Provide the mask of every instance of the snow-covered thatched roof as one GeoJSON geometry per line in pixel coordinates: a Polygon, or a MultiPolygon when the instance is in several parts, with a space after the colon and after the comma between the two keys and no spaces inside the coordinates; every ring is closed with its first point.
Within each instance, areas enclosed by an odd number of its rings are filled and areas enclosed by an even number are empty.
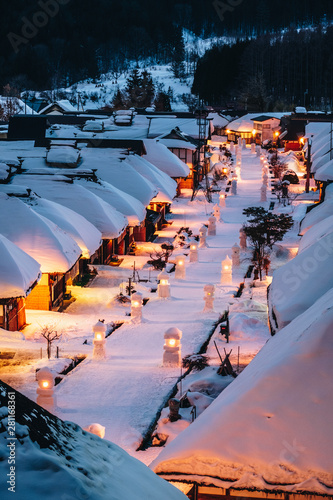
{"type": "Polygon", "coordinates": [[[333,214],[333,199],[329,198],[323,202],[319,204],[309,211],[302,221],[301,226],[300,234],[302,235],[311,227],[319,223],[319,222],[333,214]]]}
{"type": "Polygon", "coordinates": [[[271,493],[310,494],[333,495],[333,437],[330,416],[333,410],[332,388],[333,366],[332,360],[333,350],[332,336],[333,320],[333,289],[331,289],[296,320],[270,339],[246,368],[196,420],[165,448],[151,466],[154,471],[168,480],[196,482],[228,489],[232,488],[236,497],[238,490],[250,490],[253,497],[253,490],[271,493]]]}
{"type": "Polygon", "coordinates": [[[164,145],[157,140],[153,139],[145,139],[144,143],[146,151],[146,155],[143,157],[163,172],[173,178],[183,177],[187,177],[189,175],[190,171],[189,167],[183,162],[164,145]]]}
{"type": "Polygon", "coordinates": [[[131,155],[126,159],[136,171],[141,175],[150,181],[158,190],[158,194],[154,197],[154,201],[158,202],[171,203],[177,192],[177,184],[170,176],[163,172],[154,165],[148,161],[143,157],[136,155],[131,155]]]}
{"type": "Polygon", "coordinates": [[[1,220],[0,231],[3,235],[36,260],[41,266],[42,273],[65,273],[73,266],[81,255],[81,251],[79,247],[69,234],[66,233],[50,220],[38,214],[24,203],[17,198],[9,197],[5,193],[0,193],[0,208],[1,220]]]}
{"type": "Polygon", "coordinates": [[[119,154],[119,151],[115,151],[108,149],[87,148],[81,151],[83,160],[81,167],[84,168],[97,169],[96,173],[99,178],[111,184],[120,190],[125,192],[137,199],[146,207],[157,193],[157,189],[152,183],[137,172],[127,160],[126,154],[119,154]]]}
{"type": "Polygon", "coordinates": [[[273,273],[273,278],[269,292],[269,308],[271,324],[274,329],[281,329],[302,313],[333,286],[333,267],[331,263],[333,251],[333,233],[328,233],[319,240],[315,242],[273,273]]]}
{"type": "Polygon", "coordinates": [[[39,263],[1,234],[0,235],[0,299],[4,299],[20,297],[26,297],[34,284],[38,281],[41,276],[40,267],[39,263]]]}
{"type": "Polygon", "coordinates": [[[0,190],[9,194],[13,193],[33,209],[37,213],[45,217],[53,222],[71,236],[76,242],[80,248],[82,253],[82,257],[86,258],[90,258],[101,245],[101,232],[85,218],[76,212],[58,203],[40,197],[32,193],[28,197],[27,189],[23,186],[11,184],[0,186],[0,190]]]}
{"type": "MultiPolygon", "coordinates": [[[[89,499],[94,500],[186,500],[185,496],[178,490],[157,476],[138,460],[129,455],[117,445],[84,431],[77,424],[62,421],[4,383],[0,380],[0,438],[1,448],[9,452],[8,443],[7,420],[10,397],[9,392],[15,397],[15,418],[16,484],[15,493],[6,490],[9,485],[3,484],[2,499],[14,497],[18,500],[26,500],[30,498],[41,500],[89,499]]],[[[1,478],[6,478],[9,470],[8,459],[0,461],[1,478]]]]}
{"type": "Polygon", "coordinates": [[[329,160],[329,161],[319,168],[317,170],[315,173],[315,179],[321,181],[333,181],[333,159],[329,160]]]}
{"type": "Polygon", "coordinates": [[[15,177],[15,184],[19,184],[31,188],[34,192],[40,196],[65,206],[78,213],[85,218],[101,232],[104,239],[110,239],[117,238],[125,229],[128,224],[127,219],[110,205],[90,191],[79,185],[64,180],[61,176],[22,174],[15,177]]]}
{"type": "Polygon", "coordinates": [[[84,187],[107,202],[119,212],[126,216],[127,219],[130,226],[138,226],[145,219],[146,213],[145,206],[137,199],[112,185],[110,183],[100,179],[95,182],[86,178],[78,178],[73,182],[84,187]]]}
{"type": "Polygon", "coordinates": [[[331,215],[316,223],[306,230],[306,231],[302,237],[299,244],[298,253],[300,253],[328,234],[333,232],[333,210],[331,215]]]}

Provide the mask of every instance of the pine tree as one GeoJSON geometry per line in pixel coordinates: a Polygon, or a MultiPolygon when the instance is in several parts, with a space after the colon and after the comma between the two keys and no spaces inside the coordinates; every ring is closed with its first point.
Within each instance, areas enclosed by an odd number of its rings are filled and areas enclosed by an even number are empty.
{"type": "Polygon", "coordinates": [[[265,263],[273,246],[277,241],[281,241],[286,233],[293,226],[293,220],[291,216],[283,214],[274,214],[271,212],[267,211],[262,207],[250,207],[243,210],[243,214],[250,218],[248,223],[243,225],[243,230],[248,238],[249,238],[254,248],[253,255],[253,261],[257,266],[261,281],[262,279],[262,271],[265,265],[265,263]]]}
{"type": "Polygon", "coordinates": [[[117,91],[112,100],[111,104],[113,109],[116,110],[122,109],[126,109],[126,98],[120,88],[118,87],[117,91]]]}

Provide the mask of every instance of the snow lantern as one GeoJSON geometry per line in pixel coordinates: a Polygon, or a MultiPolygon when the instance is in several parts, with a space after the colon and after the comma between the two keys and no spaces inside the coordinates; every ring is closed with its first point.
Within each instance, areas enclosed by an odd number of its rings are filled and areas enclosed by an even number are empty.
{"type": "Polygon", "coordinates": [[[181,345],[182,331],[175,327],[172,327],[167,330],[164,335],[164,343],[163,366],[181,366],[181,345]]]}
{"type": "Polygon", "coordinates": [[[140,323],[142,318],[142,311],[143,301],[141,292],[137,292],[131,295],[131,317],[133,322],[140,323]]]}
{"type": "Polygon", "coordinates": [[[93,423],[93,424],[83,428],[83,430],[96,435],[103,439],[105,435],[105,427],[97,423],[93,423]]]}
{"type": "Polygon", "coordinates": [[[247,237],[243,229],[241,228],[239,232],[240,248],[242,249],[246,249],[247,247],[247,237]]]}
{"type": "Polygon", "coordinates": [[[185,260],[185,256],[184,255],[176,257],[175,280],[176,279],[184,280],[186,277],[186,271],[185,260]]]}
{"type": "Polygon", "coordinates": [[[235,150],[235,145],[233,141],[230,142],[230,146],[229,150],[230,148],[230,153],[234,154],[235,150]]]}
{"type": "Polygon", "coordinates": [[[232,248],[232,266],[235,267],[239,267],[240,265],[240,248],[236,242],[232,248]]]}
{"type": "Polygon", "coordinates": [[[263,185],[266,185],[264,186],[268,187],[268,177],[267,173],[264,173],[262,177],[263,185]]]}
{"type": "Polygon", "coordinates": [[[54,377],[52,373],[48,367],[44,367],[39,369],[36,376],[38,382],[37,393],[37,401],[36,399],[37,404],[41,406],[50,412],[54,411],[55,402],[55,398],[53,394],[54,388],[54,377]]]}
{"type": "Polygon", "coordinates": [[[219,196],[219,205],[222,209],[223,208],[226,206],[226,194],[222,193],[219,196]]]}
{"type": "Polygon", "coordinates": [[[266,202],[267,200],[267,190],[266,185],[263,184],[261,187],[261,194],[260,201],[262,202],[266,202]]]}
{"type": "Polygon", "coordinates": [[[105,347],[106,339],[105,341],[106,328],[107,328],[103,321],[99,320],[93,327],[94,336],[93,343],[94,346],[93,351],[93,359],[101,359],[105,358],[105,347]]]}
{"type": "Polygon", "coordinates": [[[242,141],[242,149],[246,149],[246,141],[244,138],[242,141]]]}
{"type": "Polygon", "coordinates": [[[214,214],[213,214],[217,221],[220,221],[220,209],[219,205],[216,204],[214,207],[214,214]]]}
{"type": "Polygon", "coordinates": [[[234,178],[231,182],[231,192],[233,195],[237,195],[237,180],[235,179],[234,178]]]}
{"type": "Polygon", "coordinates": [[[207,247],[206,239],[207,235],[207,227],[204,225],[203,224],[199,230],[199,248],[206,247],[207,247]]]}
{"type": "Polygon", "coordinates": [[[224,284],[232,284],[232,261],[227,254],[226,259],[225,258],[222,262],[221,271],[221,283],[224,284]]]}
{"type": "Polygon", "coordinates": [[[204,302],[205,300],[204,312],[213,311],[214,307],[214,300],[215,286],[212,284],[206,284],[204,287],[204,302]]]}
{"type": "Polygon", "coordinates": [[[257,145],[256,150],[256,156],[259,157],[261,156],[261,146],[259,145],[257,145]]]}
{"type": "Polygon", "coordinates": [[[169,277],[167,273],[163,271],[162,271],[157,277],[159,281],[158,287],[157,289],[159,298],[169,298],[170,296],[170,290],[169,277]]]}
{"type": "Polygon", "coordinates": [[[256,153],[256,146],[255,142],[252,142],[251,145],[251,153],[254,154],[256,153]]]}
{"type": "Polygon", "coordinates": [[[238,146],[240,147],[242,145],[242,141],[241,137],[238,137],[238,146]]]}
{"type": "Polygon", "coordinates": [[[208,222],[208,236],[215,236],[216,234],[216,217],[213,215],[209,217],[208,222]]]}
{"type": "Polygon", "coordinates": [[[192,243],[190,246],[190,252],[189,254],[190,262],[197,262],[198,260],[198,245],[196,243],[192,243]]]}

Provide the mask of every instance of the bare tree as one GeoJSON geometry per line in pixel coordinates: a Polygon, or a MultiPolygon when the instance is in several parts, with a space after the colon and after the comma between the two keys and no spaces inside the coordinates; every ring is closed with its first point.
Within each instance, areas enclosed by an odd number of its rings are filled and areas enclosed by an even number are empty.
{"type": "Polygon", "coordinates": [[[61,334],[58,334],[57,330],[55,329],[55,325],[45,325],[42,329],[40,333],[42,337],[46,339],[47,343],[47,351],[48,359],[50,359],[51,355],[51,350],[52,344],[55,340],[59,340],[61,338],[61,334]]]}

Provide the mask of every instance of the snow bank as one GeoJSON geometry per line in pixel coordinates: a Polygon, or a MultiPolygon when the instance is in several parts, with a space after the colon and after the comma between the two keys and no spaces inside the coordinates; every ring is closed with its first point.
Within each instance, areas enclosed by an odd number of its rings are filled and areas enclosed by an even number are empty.
{"type": "Polygon", "coordinates": [[[2,235],[0,233],[0,299],[21,297],[25,297],[32,286],[41,276],[39,263],[2,235]]]}
{"type": "Polygon", "coordinates": [[[333,365],[331,361],[333,350],[331,333],[333,325],[333,288],[310,308],[268,342],[248,366],[223,392],[193,424],[163,450],[151,466],[155,472],[170,479],[193,481],[229,488],[273,491],[306,492],[333,495],[333,466],[331,421],[327,416],[333,412],[333,401],[330,396],[333,365]]]}
{"type": "MultiPolygon", "coordinates": [[[[75,498],[90,498],[96,500],[179,500],[187,498],[178,490],[157,476],[144,465],[114,444],[83,430],[78,426],[70,422],[63,422],[0,381],[1,404],[0,413],[1,424],[0,429],[1,450],[0,455],[0,465],[1,477],[6,478],[9,471],[8,458],[10,450],[8,447],[7,418],[11,393],[15,398],[15,432],[17,440],[15,440],[15,458],[16,484],[14,497],[18,500],[34,499],[63,500],[75,498]]],[[[12,498],[13,492],[2,487],[2,499],[12,498]]]]}
{"type": "Polygon", "coordinates": [[[1,221],[0,230],[3,235],[36,260],[41,266],[42,273],[65,273],[72,267],[81,255],[81,250],[72,238],[55,224],[46,218],[38,214],[20,200],[16,198],[11,198],[0,192],[0,205],[1,221]]]}
{"type": "Polygon", "coordinates": [[[333,181],[333,160],[330,160],[318,169],[315,173],[315,178],[316,180],[325,181],[333,181]]]}

